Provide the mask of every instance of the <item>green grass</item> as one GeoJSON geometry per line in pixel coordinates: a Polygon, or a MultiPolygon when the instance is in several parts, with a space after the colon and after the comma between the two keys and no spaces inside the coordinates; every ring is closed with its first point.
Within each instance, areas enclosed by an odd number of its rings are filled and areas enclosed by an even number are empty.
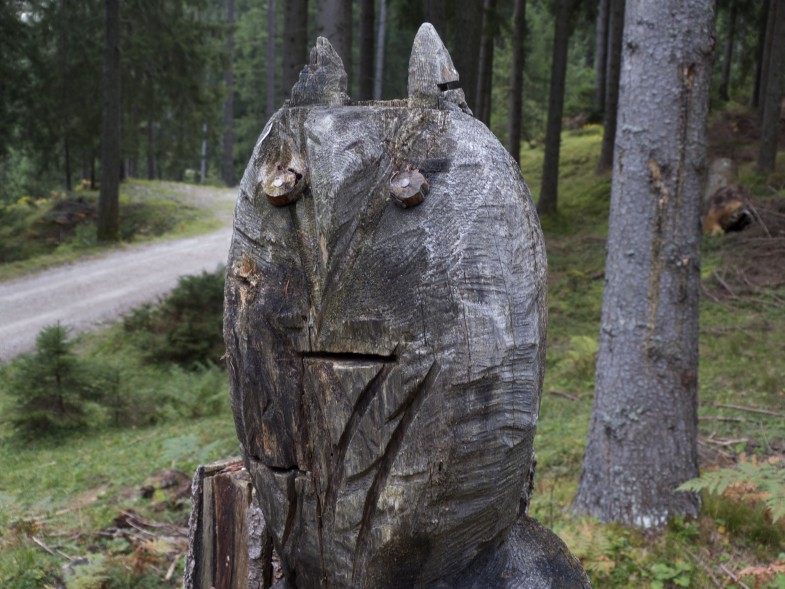
{"type": "MultiPolygon", "coordinates": [[[[116,427],[110,418],[80,433],[31,439],[17,436],[8,421],[0,421],[0,586],[11,589],[39,588],[63,579],[62,567],[68,559],[88,557],[89,565],[75,569],[74,585],[107,589],[177,586],[182,575],[184,542],[180,531],[173,539],[157,544],[143,534],[118,532],[116,518],[123,512],[132,512],[153,523],[173,525],[180,529],[187,525],[189,498],[165,501],[159,493],[148,499],[140,495],[140,488],[148,477],[164,469],[175,469],[191,477],[196,466],[239,454],[239,447],[228,406],[227,378],[217,366],[189,372],[179,367],[147,364],[143,352],[125,340],[122,324],[100,332],[84,336],[76,344],[81,356],[92,362],[113,362],[124,382],[121,394],[129,400],[140,421],[152,425],[116,427]],[[169,583],[162,580],[169,566],[175,567],[169,583]]],[[[11,399],[7,390],[0,393],[1,414],[6,415],[11,399]]],[[[0,366],[0,379],[14,366],[0,366]]]]}

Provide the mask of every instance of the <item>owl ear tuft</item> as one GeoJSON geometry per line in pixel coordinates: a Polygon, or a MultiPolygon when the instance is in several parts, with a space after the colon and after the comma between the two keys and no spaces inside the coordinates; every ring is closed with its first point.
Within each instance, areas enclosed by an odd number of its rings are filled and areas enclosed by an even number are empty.
{"type": "Polygon", "coordinates": [[[299,79],[292,89],[289,106],[325,105],[338,106],[348,104],[349,98],[346,92],[347,88],[347,75],[341,58],[326,38],[320,36],[310,53],[310,63],[303,68],[300,74],[299,79]]]}
{"type": "Polygon", "coordinates": [[[448,51],[432,24],[424,22],[419,29],[414,41],[409,63],[408,78],[409,107],[436,108],[450,108],[450,103],[460,106],[462,110],[470,112],[466,106],[463,93],[458,84],[459,76],[448,51]]]}

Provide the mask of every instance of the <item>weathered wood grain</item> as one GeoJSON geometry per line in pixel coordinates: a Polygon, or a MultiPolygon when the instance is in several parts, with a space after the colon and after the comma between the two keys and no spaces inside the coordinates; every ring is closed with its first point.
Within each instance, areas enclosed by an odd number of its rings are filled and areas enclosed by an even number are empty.
{"type": "Polygon", "coordinates": [[[262,514],[253,502],[251,480],[240,459],[236,458],[198,467],[192,486],[192,512],[189,524],[189,552],[187,556],[183,589],[266,589],[272,586],[272,542],[262,514]]]}
{"type": "MultiPolygon", "coordinates": [[[[524,546],[533,536],[512,535],[531,467],[544,364],[546,262],[540,225],[520,170],[489,130],[454,103],[455,88],[440,88],[439,68],[413,78],[408,107],[399,102],[349,105],[333,98],[342,92],[340,83],[320,83],[321,68],[305,67],[293,100],[272,117],[263,131],[241,183],[228,266],[224,325],[232,406],[239,440],[290,587],[433,587],[484,587],[551,586],[512,584],[503,578],[521,567],[516,553],[540,554],[524,546]],[[301,197],[287,206],[273,206],[263,192],[271,170],[296,169],[304,181],[301,197]],[[428,185],[427,196],[416,207],[396,207],[389,192],[392,177],[416,169],[428,185]],[[411,93],[415,90],[437,99],[426,109],[411,93]],[[480,562],[489,568],[486,576],[471,576],[480,562]]],[[[311,63],[337,65],[330,44],[320,38],[311,63]]],[[[423,25],[414,49],[443,46],[430,25],[423,25]]],[[[438,49],[439,64],[447,64],[450,55],[438,49]]]]}

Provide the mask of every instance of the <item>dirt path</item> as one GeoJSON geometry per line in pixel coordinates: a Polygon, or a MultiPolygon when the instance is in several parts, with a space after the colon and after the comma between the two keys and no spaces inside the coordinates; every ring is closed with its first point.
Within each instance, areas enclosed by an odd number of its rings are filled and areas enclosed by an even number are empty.
{"type": "MultiPolygon", "coordinates": [[[[131,309],[147,301],[153,300],[173,288],[179,276],[215,270],[218,265],[226,262],[231,236],[230,220],[226,227],[206,235],[144,245],[110,253],[99,258],[87,260],[47,270],[31,276],[0,283],[0,363],[33,348],[36,336],[40,329],[58,322],[70,328],[72,334],[90,330],[113,321],[131,309]]],[[[220,190],[218,197],[222,200],[234,198],[235,191],[220,190]]]]}

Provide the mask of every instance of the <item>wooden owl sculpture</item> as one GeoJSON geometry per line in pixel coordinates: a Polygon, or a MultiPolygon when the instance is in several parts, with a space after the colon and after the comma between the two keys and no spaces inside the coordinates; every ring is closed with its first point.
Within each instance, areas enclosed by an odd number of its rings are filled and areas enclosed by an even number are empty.
{"type": "Polygon", "coordinates": [[[351,104],[341,59],[325,39],[320,38],[287,103],[271,118],[260,136],[241,183],[227,272],[225,328],[232,409],[243,453],[285,572],[285,588],[528,587],[588,587],[583,570],[555,536],[524,515],[543,375],[546,322],[546,258],[538,219],[520,170],[491,132],[468,111],[450,56],[432,26],[425,23],[417,34],[409,67],[408,100],[351,104]]]}

